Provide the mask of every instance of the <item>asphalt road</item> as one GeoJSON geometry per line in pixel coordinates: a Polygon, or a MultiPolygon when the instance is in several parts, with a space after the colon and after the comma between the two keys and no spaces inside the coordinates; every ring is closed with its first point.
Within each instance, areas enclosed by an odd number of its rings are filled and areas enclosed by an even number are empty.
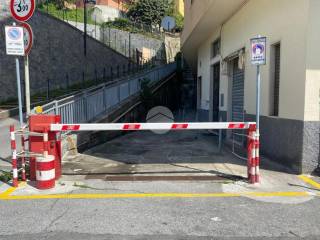
{"type": "Polygon", "coordinates": [[[44,200],[0,201],[0,239],[162,239],[222,239],[230,237],[240,237],[244,239],[255,238],[262,239],[270,237],[296,238],[305,237],[312,239],[320,239],[320,199],[316,198],[300,204],[285,204],[267,203],[240,197],[233,198],[177,198],[167,199],[163,198],[115,199],[56,199],[44,200]]]}

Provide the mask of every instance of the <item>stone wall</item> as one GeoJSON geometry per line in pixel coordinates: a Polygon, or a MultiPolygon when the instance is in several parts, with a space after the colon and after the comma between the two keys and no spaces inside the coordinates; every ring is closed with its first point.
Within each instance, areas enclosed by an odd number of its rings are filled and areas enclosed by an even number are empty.
{"type": "Polygon", "coordinates": [[[133,57],[135,54],[136,49],[144,54],[144,58],[149,58],[145,60],[149,60],[154,58],[165,61],[166,57],[166,53],[165,44],[163,40],[158,39],[145,36],[141,34],[137,34],[112,28],[105,27],[100,29],[101,33],[100,34],[100,38],[102,42],[111,47],[117,51],[128,57],[129,56],[133,57]],[[130,43],[130,48],[131,52],[129,55],[129,41],[130,43]]]}
{"type": "MultiPolygon", "coordinates": [[[[83,81],[83,75],[85,80],[92,80],[110,75],[112,66],[114,73],[118,65],[123,69],[124,66],[128,66],[128,59],[110,48],[90,37],[87,38],[87,56],[84,56],[83,32],[62,21],[44,13],[37,11],[29,22],[33,29],[35,38],[33,47],[29,57],[30,65],[30,74],[31,94],[47,91],[48,82],[51,89],[68,86],[83,81]]],[[[5,55],[5,40],[4,31],[0,31],[0,94],[0,102],[9,98],[15,98],[17,94],[16,85],[15,62],[14,57],[5,55]]],[[[12,24],[13,20],[9,18],[5,17],[0,20],[1,26],[8,24],[12,24]]],[[[24,79],[23,58],[20,58],[20,63],[22,82],[24,79]]]]}

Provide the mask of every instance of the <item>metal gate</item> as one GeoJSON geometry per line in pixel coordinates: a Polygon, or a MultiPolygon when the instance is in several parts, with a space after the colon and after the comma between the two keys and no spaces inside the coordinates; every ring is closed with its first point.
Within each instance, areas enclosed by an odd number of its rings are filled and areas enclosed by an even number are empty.
{"type": "MultiPolygon", "coordinates": [[[[233,62],[233,68],[232,89],[232,121],[239,122],[243,122],[244,120],[244,71],[243,69],[239,69],[238,63],[239,59],[237,57],[233,62]]],[[[242,144],[244,139],[241,135],[243,131],[235,130],[233,132],[233,139],[240,144],[242,144]]]]}

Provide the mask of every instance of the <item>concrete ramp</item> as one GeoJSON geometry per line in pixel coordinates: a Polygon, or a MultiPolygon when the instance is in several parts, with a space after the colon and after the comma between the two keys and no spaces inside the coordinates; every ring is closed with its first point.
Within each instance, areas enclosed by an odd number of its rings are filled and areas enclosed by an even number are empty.
{"type": "Polygon", "coordinates": [[[177,131],[161,135],[150,132],[138,132],[130,133],[86,151],[85,153],[67,157],[63,163],[63,173],[66,175],[86,175],[90,178],[102,178],[108,180],[153,180],[153,181],[165,179],[180,180],[196,179],[203,180],[210,180],[229,179],[234,180],[245,179],[247,174],[247,169],[246,162],[236,158],[226,150],[219,154],[217,146],[217,137],[205,131],[177,131]]]}

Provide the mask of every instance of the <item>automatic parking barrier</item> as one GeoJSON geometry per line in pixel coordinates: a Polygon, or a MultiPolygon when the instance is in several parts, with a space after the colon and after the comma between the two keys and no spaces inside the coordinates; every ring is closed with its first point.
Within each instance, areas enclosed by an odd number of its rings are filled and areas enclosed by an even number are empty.
{"type": "Polygon", "coordinates": [[[19,171],[17,162],[19,156],[22,161],[22,180],[25,180],[25,165],[27,161],[30,166],[30,180],[36,180],[36,185],[38,189],[47,189],[55,187],[55,181],[60,175],[61,171],[60,156],[54,147],[57,142],[60,147],[60,140],[55,136],[60,136],[60,132],[95,131],[136,131],[159,130],[171,130],[175,131],[192,130],[199,130],[226,129],[235,130],[237,129],[248,130],[247,141],[247,167],[248,181],[251,183],[256,183],[260,181],[260,170],[259,166],[260,162],[259,153],[259,135],[256,131],[256,122],[201,122],[179,123],[103,123],[81,124],[60,124],[59,116],[39,115],[41,116],[35,116],[33,122],[30,121],[30,128],[34,132],[23,130],[15,131],[13,126],[10,127],[12,156],[13,180],[13,186],[18,186],[18,175],[19,171]],[[17,154],[15,134],[17,133],[22,134],[22,152],[17,154]],[[28,145],[28,150],[25,149],[25,141],[30,141],[28,145]],[[26,140],[24,138],[24,134],[30,137],[26,140]],[[34,168],[31,164],[34,157],[34,168]],[[32,179],[33,173],[36,176],[32,179]],[[37,151],[30,151],[33,149],[37,151]],[[29,146],[35,146],[32,148],[29,146]]]}
{"type": "Polygon", "coordinates": [[[259,136],[256,132],[256,122],[193,122],[191,123],[108,123],[106,124],[102,123],[94,124],[96,123],[88,124],[50,124],[50,130],[53,131],[63,132],[74,131],[74,132],[81,131],[135,131],[158,130],[192,130],[233,129],[231,130],[240,129],[248,129],[247,163],[248,169],[248,179],[250,183],[254,184],[260,181],[259,166],[259,136]]]}

